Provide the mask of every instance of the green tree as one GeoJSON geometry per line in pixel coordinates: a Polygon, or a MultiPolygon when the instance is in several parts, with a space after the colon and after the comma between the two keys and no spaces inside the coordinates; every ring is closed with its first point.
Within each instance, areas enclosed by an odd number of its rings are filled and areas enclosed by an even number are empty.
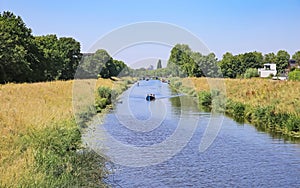
{"type": "Polygon", "coordinates": [[[60,79],[73,79],[77,68],[80,61],[82,57],[82,55],[80,51],[80,43],[74,39],[69,37],[63,37],[58,40],[58,47],[62,65],[61,68],[61,74],[59,78],[60,79]]]}
{"type": "Polygon", "coordinates": [[[157,63],[157,69],[161,69],[162,67],[161,60],[159,59],[157,63]]]}
{"type": "Polygon", "coordinates": [[[273,53],[269,53],[264,55],[264,59],[263,60],[264,64],[267,63],[275,63],[276,61],[276,55],[272,52],[273,53]]]}
{"type": "Polygon", "coordinates": [[[188,45],[184,44],[177,44],[172,48],[171,53],[168,62],[168,66],[167,66],[171,71],[172,69],[172,75],[175,76],[185,76],[185,75],[189,76],[193,76],[196,69],[196,65],[191,56],[192,54],[192,52],[188,45]]]}
{"type": "Polygon", "coordinates": [[[290,57],[290,55],[288,54],[289,53],[283,50],[281,50],[277,52],[276,60],[276,64],[277,72],[280,73],[285,71],[285,70],[288,66],[289,61],[290,57]]]}
{"type": "Polygon", "coordinates": [[[21,17],[17,16],[10,12],[3,12],[0,16],[0,74],[0,83],[16,81],[18,82],[31,81],[32,67],[30,60],[35,59],[35,55],[30,50],[32,46],[33,41],[33,37],[31,33],[31,29],[27,28],[21,17]]]}
{"type": "Polygon", "coordinates": [[[63,64],[63,58],[60,52],[59,46],[59,42],[57,36],[53,34],[49,35],[43,36],[36,36],[35,39],[35,43],[40,51],[41,51],[43,55],[43,60],[42,58],[43,63],[44,75],[47,81],[48,80],[53,80],[58,79],[60,78],[62,74],[63,64]]]}
{"type": "Polygon", "coordinates": [[[234,56],[230,53],[228,52],[224,54],[222,60],[218,63],[220,68],[223,75],[223,77],[228,78],[236,78],[238,74],[239,75],[243,73],[241,67],[242,69],[242,65],[241,56],[234,56]]]}
{"type": "Polygon", "coordinates": [[[254,51],[256,52],[252,52],[244,53],[242,56],[242,73],[244,73],[247,69],[252,68],[257,68],[255,69],[262,67],[263,59],[263,57],[262,53],[258,52],[254,51]]]}
{"type": "Polygon", "coordinates": [[[294,59],[299,66],[300,64],[300,51],[298,51],[294,53],[292,57],[292,59],[294,59]]]}

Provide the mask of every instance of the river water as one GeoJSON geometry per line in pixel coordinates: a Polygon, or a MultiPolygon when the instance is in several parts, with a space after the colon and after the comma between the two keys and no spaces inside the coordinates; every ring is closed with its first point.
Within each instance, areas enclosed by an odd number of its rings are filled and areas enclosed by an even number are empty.
{"type": "Polygon", "coordinates": [[[213,116],[209,113],[201,111],[191,97],[177,95],[165,84],[155,80],[141,81],[139,86],[135,85],[120,98],[114,110],[107,114],[103,123],[95,126],[94,137],[99,133],[105,139],[93,138],[94,148],[99,147],[113,162],[108,166],[113,172],[105,181],[113,187],[300,187],[300,144],[293,143],[269,136],[269,134],[257,131],[252,125],[240,124],[222,114],[213,116]],[[206,150],[199,152],[199,145],[212,118],[219,118],[223,120],[220,130],[210,146],[206,150]],[[145,100],[146,93],[156,93],[157,100],[149,102],[145,100]]]}

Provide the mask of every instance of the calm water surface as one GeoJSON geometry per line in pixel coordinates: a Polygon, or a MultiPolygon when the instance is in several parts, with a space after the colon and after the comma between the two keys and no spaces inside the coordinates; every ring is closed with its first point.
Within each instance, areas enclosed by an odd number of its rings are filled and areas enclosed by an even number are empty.
{"type": "MultiPolygon", "coordinates": [[[[114,173],[108,177],[107,182],[113,187],[300,187],[300,145],[287,142],[281,139],[275,139],[265,133],[259,132],[252,126],[245,124],[240,124],[225,116],[220,132],[210,147],[204,152],[199,152],[199,144],[206,128],[211,114],[199,110],[195,102],[190,98],[186,96],[178,96],[169,89],[168,85],[154,80],[148,81],[141,81],[139,86],[135,85],[128,93],[128,105],[134,118],[142,122],[134,126],[144,126],[149,123],[149,119],[155,121],[155,117],[151,116],[151,110],[161,111],[165,114],[161,123],[151,131],[134,131],[123,125],[128,124],[132,121],[132,116],[127,113],[128,121],[126,121],[126,113],[121,119],[116,114],[117,111],[124,107],[124,101],[127,97],[121,97],[122,103],[117,104],[116,109],[107,115],[103,124],[96,126],[95,132],[100,131],[104,131],[115,139],[125,144],[138,147],[146,147],[160,143],[169,138],[177,128],[180,117],[183,113],[188,113],[190,118],[199,119],[195,130],[192,137],[187,143],[184,148],[169,159],[158,164],[142,167],[133,167],[117,164],[108,165],[113,169],[114,173]],[[147,93],[155,93],[158,100],[151,102],[144,101],[147,93]],[[164,110],[161,108],[163,103],[164,110]]],[[[169,147],[164,147],[157,151],[156,155],[152,153],[142,158],[146,165],[151,160],[160,157],[159,153],[168,151],[169,147]]],[[[100,146],[106,148],[107,155],[110,155],[110,148],[115,147],[112,143],[112,139],[108,139],[96,141],[100,146]]],[[[126,160],[132,160],[131,155],[128,150],[120,147],[116,152],[126,160]]],[[[193,127],[187,123],[184,128],[185,132],[193,131],[193,127]]],[[[180,144],[181,139],[174,140],[174,144],[180,144]]]]}

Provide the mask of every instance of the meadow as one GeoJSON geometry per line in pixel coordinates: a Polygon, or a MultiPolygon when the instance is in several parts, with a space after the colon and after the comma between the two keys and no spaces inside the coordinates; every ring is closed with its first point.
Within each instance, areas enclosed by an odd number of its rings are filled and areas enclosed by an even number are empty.
{"type": "MultiPolygon", "coordinates": [[[[0,129],[1,133],[0,142],[0,187],[54,187],[77,186],[104,186],[100,179],[107,173],[104,168],[100,165],[103,159],[84,148],[81,141],[81,131],[75,120],[74,113],[83,113],[91,105],[91,101],[83,95],[88,92],[79,88],[73,90],[74,81],[55,81],[51,82],[25,84],[10,84],[0,85],[0,129]],[[72,106],[73,92],[81,92],[79,101],[86,104],[87,108],[78,109],[72,106]]],[[[92,90],[95,84],[97,88],[101,86],[111,88],[114,86],[113,81],[108,79],[100,79],[96,81],[88,80],[81,80],[79,84],[89,85],[92,90]]]]}
{"type": "Polygon", "coordinates": [[[207,78],[185,78],[181,79],[177,78],[173,82],[173,86],[181,89],[182,91],[198,98],[200,103],[210,106],[214,104],[211,95],[220,95],[219,97],[226,99],[226,101],[223,107],[225,112],[237,120],[249,122],[254,125],[266,129],[271,129],[271,130],[295,137],[299,137],[300,119],[300,82],[294,81],[282,81],[256,78],[248,79],[229,79],[207,78]],[[220,93],[213,91],[218,88],[221,88],[220,93]]]}

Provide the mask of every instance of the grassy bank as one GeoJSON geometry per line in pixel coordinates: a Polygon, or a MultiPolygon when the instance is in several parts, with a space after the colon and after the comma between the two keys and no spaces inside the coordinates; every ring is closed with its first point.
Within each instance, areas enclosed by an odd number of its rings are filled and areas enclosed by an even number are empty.
{"type": "MultiPolygon", "coordinates": [[[[55,187],[78,186],[95,186],[99,187],[106,186],[100,181],[105,175],[107,171],[103,167],[103,159],[88,149],[82,147],[81,135],[81,131],[74,118],[74,113],[80,113],[81,123],[87,122],[89,117],[93,115],[91,108],[91,101],[84,97],[85,91],[79,91],[73,90],[74,81],[57,81],[53,82],[28,84],[12,84],[0,85],[0,128],[1,132],[0,143],[0,187],[55,187]],[[72,108],[73,92],[82,92],[79,101],[86,104],[86,108],[72,108]]],[[[99,79],[96,84],[96,87],[116,88],[120,92],[125,89],[128,82],[122,82],[122,84],[115,84],[110,80],[99,79]]],[[[93,82],[86,80],[80,84],[93,86],[93,82]]]]}
{"type": "Polygon", "coordinates": [[[276,81],[264,79],[211,79],[215,82],[224,83],[226,91],[218,92],[214,91],[210,92],[210,86],[206,78],[186,78],[182,79],[174,79],[172,83],[173,87],[181,88],[182,91],[198,98],[199,101],[202,105],[210,107],[216,103],[221,106],[226,113],[239,121],[246,121],[258,127],[263,130],[277,132],[294,137],[300,137],[300,98],[299,94],[300,90],[300,82],[286,81],[276,81]],[[220,104],[212,99],[218,100],[218,98],[226,98],[226,104],[220,104]]]}

